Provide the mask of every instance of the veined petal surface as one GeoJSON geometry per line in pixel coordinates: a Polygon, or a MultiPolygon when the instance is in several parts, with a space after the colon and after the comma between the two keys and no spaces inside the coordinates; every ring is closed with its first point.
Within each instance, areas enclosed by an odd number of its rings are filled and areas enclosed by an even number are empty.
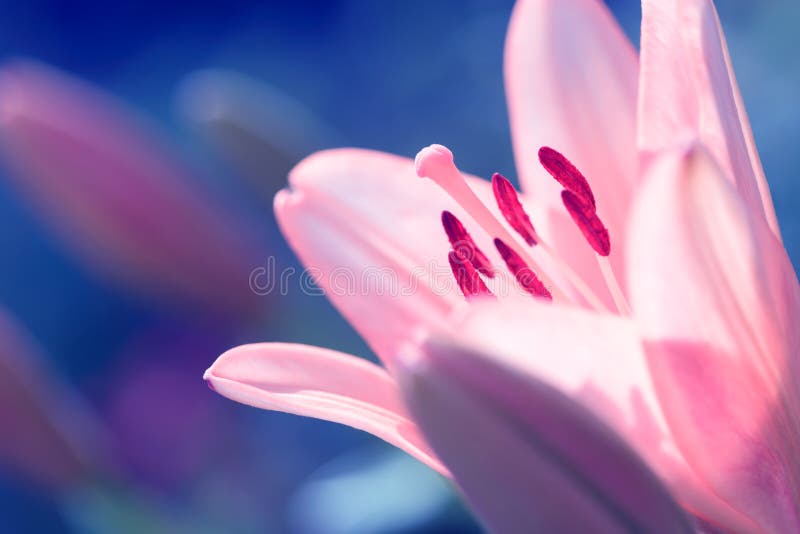
{"type": "Polygon", "coordinates": [[[798,325],[800,321],[800,288],[784,250],[759,213],[753,213],[706,149],[698,145],[662,154],[653,164],[633,213],[629,255],[633,311],[644,340],[651,376],[663,410],[679,448],[693,469],[717,494],[767,530],[784,532],[800,529],[797,505],[800,500],[800,399],[798,395],[798,325]]]}
{"type": "Polygon", "coordinates": [[[262,409],[279,411],[336,422],[369,432],[402,449],[439,472],[446,473],[445,469],[430,451],[416,425],[407,415],[394,382],[384,369],[358,357],[330,350],[303,345],[279,343],[261,343],[237,347],[225,353],[206,371],[204,378],[214,391],[235,401],[262,409]]]}
{"type": "Polygon", "coordinates": [[[561,392],[532,376],[518,373],[490,355],[476,352],[473,348],[428,341],[416,350],[410,349],[402,360],[398,376],[409,408],[437,452],[450,469],[472,507],[491,531],[508,533],[539,532],[691,532],[686,518],[656,477],[624,442],[589,412],[561,392]]]}
{"type": "Polygon", "coordinates": [[[504,69],[513,145],[519,178],[524,191],[532,201],[547,209],[548,222],[552,229],[545,237],[585,280],[611,305],[611,300],[590,249],[561,204],[560,187],[542,168],[536,155],[540,147],[549,146],[564,154],[589,179],[598,202],[598,212],[610,230],[612,241],[611,261],[621,278],[624,267],[622,256],[627,211],[637,174],[636,129],[636,107],[638,59],[634,48],[601,0],[523,0],[516,3],[507,36],[504,69]]]}
{"type": "Polygon", "coordinates": [[[477,303],[456,320],[449,339],[487,354],[510,369],[521,375],[544,381],[568,395],[625,439],[672,490],[681,504],[698,515],[740,532],[755,532],[755,526],[729,505],[715,496],[687,463],[678,449],[662,411],[635,325],[628,319],[525,299],[514,301],[485,301],[477,303]]]}
{"type": "Polygon", "coordinates": [[[651,151],[667,148],[687,138],[697,137],[708,147],[751,210],[765,219],[775,235],[780,239],[780,233],[769,190],[755,145],[749,122],[730,61],[727,46],[715,8],[711,0],[644,0],[642,4],[641,59],[638,111],[638,143],[641,149],[651,151]]]}
{"type": "MultiPolygon", "coordinates": [[[[433,181],[417,177],[412,160],[374,151],[355,149],[335,149],[316,153],[302,161],[290,174],[289,187],[275,197],[275,212],[284,236],[328,298],[363,337],[389,368],[397,344],[408,339],[409,334],[421,325],[442,324],[453,308],[466,305],[456,286],[446,257],[451,246],[441,225],[442,210],[451,211],[466,223],[472,220],[433,181]]],[[[491,240],[476,224],[470,223],[473,236],[484,252],[492,251],[491,240]]],[[[492,203],[491,191],[487,182],[474,177],[468,178],[479,194],[492,203]]]]}

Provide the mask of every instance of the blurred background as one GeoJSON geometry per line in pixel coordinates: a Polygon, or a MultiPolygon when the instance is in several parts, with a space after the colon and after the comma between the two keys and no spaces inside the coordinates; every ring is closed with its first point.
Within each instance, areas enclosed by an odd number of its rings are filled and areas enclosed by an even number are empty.
{"type": "MultiPolygon", "coordinates": [[[[0,122],[16,120],[14,137],[0,129],[0,523],[0,532],[230,532],[373,533],[479,531],[445,483],[429,470],[370,435],[333,424],[247,408],[211,393],[200,376],[222,351],[239,343],[271,340],[300,341],[372,357],[365,346],[322,297],[252,290],[248,280],[253,270],[300,268],[275,227],[270,201],[294,163],[316,149],[347,145],[378,149],[412,157],[420,147],[436,142],[451,146],[464,170],[486,177],[495,171],[514,176],[503,88],[502,61],[504,35],[513,2],[496,0],[146,3],[0,0],[0,122]]],[[[800,152],[794,147],[800,135],[800,59],[795,52],[800,5],[796,0],[716,1],[789,251],[796,267],[800,261],[800,152]]],[[[639,5],[635,0],[608,1],[633,41],[638,43],[639,5]]]]}

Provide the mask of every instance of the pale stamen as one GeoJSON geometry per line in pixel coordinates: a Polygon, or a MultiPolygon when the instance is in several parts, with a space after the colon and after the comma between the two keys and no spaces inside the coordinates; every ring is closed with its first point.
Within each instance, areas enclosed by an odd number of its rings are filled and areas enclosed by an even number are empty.
{"type": "Polygon", "coordinates": [[[607,256],[596,255],[599,267],[608,287],[609,291],[620,314],[625,315],[631,315],[631,309],[617,280],[610,262],[607,256]]]}
{"type": "MultiPolygon", "coordinates": [[[[504,177],[496,172],[492,178],[493,191],[500,211],[509,223],[529,245],[540,244],[541,248],[579,294],[583,296],[587,303],[598,311],[606,308],[589,286],[583,280],[541,237],[534,228],[527,213],[524,208],[513,185],[504,177]]],[[[583,179],[585,197],[593,202],[593,197],[587,181],[583,179]]]]}
{"type": "Polygon", "coordinates": [[[430,178],[435,182],[455,201],[491,236],[500,238],[504,242],[533,269],[541,273],[542,280],[551,290],[555,297],[560,300],[569,301],[569,297],[546,274],[531,256],[493,215],[472,190],[455,165],[451,151],[442,145],[432,145],[421,150],[415,160],[417,176],[430,178]]]}
{"type": "Polygon", "coordinates": [[[569,282],[575,289],[585,300],[588,305],[599,311],[609,309],[599,298],[596,294],[589,286],[569,265],[566,261],[562,260],[558,253],[547,242],[542,239],[540,235],[536,234],[536,239],[541,250],[546,253],[557,269],[566,277],[569,282]]]}
{"type": "Polygon", "coordinates": [[[606,283],[608,289],[620,314],[630,315],[630,307],[614,273],[612,266],[608,258],[611,248],[609,232],[596,212],[596,202],[589,183],[580,171],[565,157],[557,151],[548,147],[541,147],[538,153],[540,161],[544,167],[565,189],[561,194],[563,203],[571,217],[589,244],[597,254],[598,265],[606,283]]]}

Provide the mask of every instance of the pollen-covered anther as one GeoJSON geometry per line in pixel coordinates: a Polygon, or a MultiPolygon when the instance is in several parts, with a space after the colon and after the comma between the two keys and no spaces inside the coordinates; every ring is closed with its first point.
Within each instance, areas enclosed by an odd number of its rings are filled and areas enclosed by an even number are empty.
{"type": "Polygon", "coordinates": [[[493,296],[493,294],[486,285],[473,265],[471,261],[456,250],[451,250],[448,254],[448,259],[451,269],[460,289],[466,298],[470,299],[475,296],[493,296]]]}
{"type": "Polygon", "coordinates": [[[441,217],[442,224],[453,249],[469,260],[480,273],[490,278],[496,276],[489,259],[478,247],[471,236],[461,222],[451,212],[444,210],[441,217]]]}
{"type": "Polygon", "coordinates": [[[534,296],[552,300],[552,296],[550,292],[541,281],[533,270],[526,264],[522,258],[500,239],[496,238],[494,241],[495,246],[509,269],[523,289],[534,296]]]}
{"type": "Polygon", "coordinates": [[[505,219],[511,226],[525,241],[530,246],[537,245],[535,230],[519,199],[515,188],[505,177],[496,172],[492,177],[492,184],[493,192],[499,208],[505,219]]]}
{"type": "Polygon", "coordinates": [[[596,204],[594,196],[588,182],[581,172],[565,157],[557,151],[549,147],[540,147],[538,154],[539,160],[543,166],[555,180],[559,182],[563,187],[581,200],[590,207],[593,212],[596,208],[596,204]]]}
{"type": "Polygon", "coordinates": [[[594,250],[601,256],[608,256],[610,253],[610,237],[607,229],[596,213],[594,207],[583,202],[580,197],[570,191],[564,190],[561,194],[563,203],[572,218],[594,250]]]}

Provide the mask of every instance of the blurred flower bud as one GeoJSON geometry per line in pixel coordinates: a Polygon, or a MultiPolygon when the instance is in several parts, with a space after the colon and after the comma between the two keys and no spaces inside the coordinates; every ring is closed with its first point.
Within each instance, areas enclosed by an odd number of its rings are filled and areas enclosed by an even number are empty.
{"type": "Polygon", "coordinates": [[[18,188],[32,201],[40,215],[90,266],[138,291],[221,313],[232,312],[239,314],[253,312],[256,300],[248,285],[249,270],[258,263],[259,243],[235,212],[227,211],[194,178],[189,170],[169,152],[164,141],[134,113],[100,90],[51,68],[33,62],[17,61],[0,68],[0,151],[18,188]]]}
{"type": "Polygon", "coordinates": [[[184,119],[227,161],[269,199],[285,184],[289,170],[308,153],[337,144],[338,135],[318,117],[302,104],[272,87],[233,71],[217,70],[200,70],[186,77],[178,91],[177,106],[184,119]]]}

